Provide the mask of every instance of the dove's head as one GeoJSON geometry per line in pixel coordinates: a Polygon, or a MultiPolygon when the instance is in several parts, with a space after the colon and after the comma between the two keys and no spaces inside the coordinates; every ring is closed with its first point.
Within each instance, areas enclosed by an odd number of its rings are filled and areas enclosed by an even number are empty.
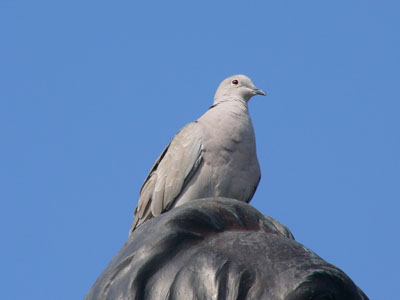
{"type": "Polygon", "coordinates": [[[214,103],[220,102],[221,100],[228,99],[235,99],[249,101],[253,96],[257,95],[261,95],[265,96],[267,94],[263,90],[257,89],[252,82],[251,79],[244,75],[236,75],[229,77],[222,81],[217,90],[215,95],[215,99],[214,103]]]}

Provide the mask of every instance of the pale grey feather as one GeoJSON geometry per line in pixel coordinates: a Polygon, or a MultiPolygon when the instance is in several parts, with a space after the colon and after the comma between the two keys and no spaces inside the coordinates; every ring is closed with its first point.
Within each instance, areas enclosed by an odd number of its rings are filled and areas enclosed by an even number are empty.
{"type": "Polygon", "coordinates": [[[179,131],[168,146],[164,150],[160,156],[156,161],[141,188],[138,206],[135,211],[135,219],[131,229],[132,231],[143,222],[152,217],[160,214],[171,206],[200,165],[202,156],[202,147],[199,135],[195,134],[198,124],[194,122],[187,125],[179,131]]]}

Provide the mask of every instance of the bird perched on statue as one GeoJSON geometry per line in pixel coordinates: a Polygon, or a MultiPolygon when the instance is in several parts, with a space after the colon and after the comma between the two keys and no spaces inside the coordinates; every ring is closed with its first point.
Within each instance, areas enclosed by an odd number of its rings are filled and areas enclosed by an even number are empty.
{"type": "Polygon", "coordinates": [[[226,197],[248,202],[252,199],[259,182],[261,175],[256,152],[256,146],[254,130],[248,109],[248,101],[255,95],[267,95],[264,91],[256,88],[249,77],[242,75],[236,75],[223,80],[216,91],[213,105],[198,119],[182,128],[163,151],[152,167],[140,191],[139,202],[134,212],[135,217],[130,232],[147,220],[191,200],[210,197],[226,197]]]}

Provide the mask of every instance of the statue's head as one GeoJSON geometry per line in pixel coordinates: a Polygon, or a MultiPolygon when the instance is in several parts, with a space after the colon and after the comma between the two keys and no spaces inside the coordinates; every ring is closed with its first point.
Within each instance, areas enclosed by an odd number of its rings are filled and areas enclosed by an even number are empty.
{"type": "Polygon", "coordinates": [[[196,200],[181,206],[148,221],[133,232],[123,247],[93,286],[85,299],[268,299],[272,300],[339,299],[368,299],[346,274],[334,266],[326,262],[313,252],[295,241],[289,230],[274,219],[264,216],[251,206],[245,203],[230,199],[214,198],[196,200]]]}

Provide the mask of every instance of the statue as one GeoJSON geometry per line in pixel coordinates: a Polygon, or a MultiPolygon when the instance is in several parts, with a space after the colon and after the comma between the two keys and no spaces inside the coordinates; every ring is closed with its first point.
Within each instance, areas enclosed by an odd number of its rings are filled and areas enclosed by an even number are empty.
{"type": "Polygon", "coordinates": [[[316,254],[295,240],[289,230],[271,217],[265,216],[247,203],[227,198],[209,198],[191,201],[147,221],[133,231],[126,242],[94,284],[86,296],[85,300],[126,299],[144,300],[167,299],[229,299],[308,300],[338,299],[368,300],[368,298],[343,271],[325,261],[316,254]]]}

